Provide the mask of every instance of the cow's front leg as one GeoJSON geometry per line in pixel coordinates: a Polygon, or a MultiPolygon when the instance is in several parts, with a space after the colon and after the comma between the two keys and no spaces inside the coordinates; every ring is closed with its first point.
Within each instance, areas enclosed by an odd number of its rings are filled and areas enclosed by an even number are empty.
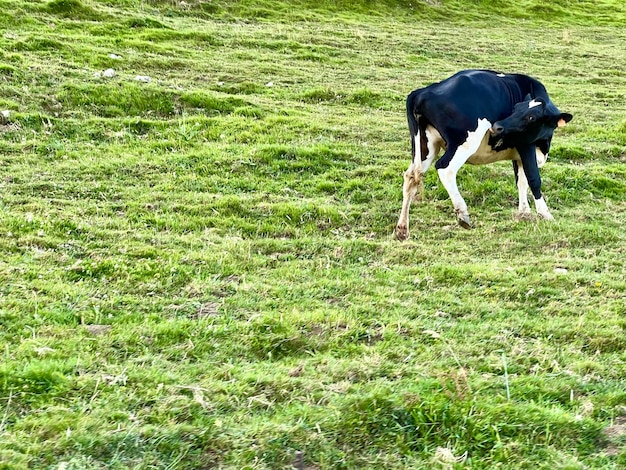
{"type": "Polygon", "coordinates": [[[464,228],[468,229],[472,226],[466,204],[457,187],[456,176],[462,165],[473,155],[478,151],[481,146],[488,139],[488,132],[491,128],[491,123],[486,119],[477,119],[477,126],[475,131],[469,131],[466,140],[459,145],[454,145],[452,139],[444,137],[448,144],[448,148],[441,158],[436,162],[435,166],[438,171],[439,177],[443,185],[446,189],[452,201],[459,224],[464,228]]]}
{"type": "Polygon", "coordinates": [[[456,181],[457,169],[450,165],[447,168],[438,168],[438,174],[441,181],[448,193],[453,204],[454,209],[459,223],[463,228],[468,229],[472,228],[471,220],[469,216],[468,209],[466,204],[458,189],[457,183],[456,181]]]}
{"type": "Polygon", "coordinates": [[[401,212],[396,229],[395,233],[398,240],[403,241],[409,238],[409,209],[411,204],[422,184],[422,176],[421,168],[419,164],[412,163],[404,174],[403,195],[403,202],[401,212]]]}
{"type": "Polygon", "coordinates": [[[534,198],[536,210],[538,215],[547,220],[554,220],[546,204],[541,191],[541,180],[537,163],[535,145],[517,149],[522,159],[523,173],[524,173],[534,198]]]}
{"type": "Polygon", "coordinates": [[[524,171],[519,171],[519,166],[517,161],[513,161],[513,165],[518,191],[518,214],[522,217],[526,216],[530,214],[530,206],[528,202],[528,191],[529,185],[526,177],[524,171]]]}

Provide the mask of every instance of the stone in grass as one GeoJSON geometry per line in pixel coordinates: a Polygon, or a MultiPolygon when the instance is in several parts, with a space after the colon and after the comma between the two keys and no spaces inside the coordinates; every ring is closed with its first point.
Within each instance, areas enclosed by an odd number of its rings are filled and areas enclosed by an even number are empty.
{"type": "Polygon", "coordinates": [[[151,77],[142,75],[137,75],[134,80],[145,83],[149,83],[152,81],[151,77]]]}
{"type": "Polygon", "coordinates": [[[4,110],[0,112],[0,124],[3,125],[7,124],[9,122],[10,118],[10,111],[8,110],[4,110]]]}
{"type": "Polygon", "coordinates": [[[111,68],[109,68],[102,73],[102,76],[106,78],[111,78],[115,76],[116,74],[115,70],[111,68]]]}

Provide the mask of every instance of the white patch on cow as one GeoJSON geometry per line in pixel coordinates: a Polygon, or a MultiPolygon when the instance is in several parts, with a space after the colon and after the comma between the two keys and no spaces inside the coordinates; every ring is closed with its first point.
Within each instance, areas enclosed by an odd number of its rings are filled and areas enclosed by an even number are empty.
{"type": "Polygon", "coordinates": [[[544,154],[540,149],[539,147],[536,147],[536,156],[537,164],[539,168],[542,168],[543,166],[546,162],[548,158],[548,154],[544,154]]]}
{"type": "Polygon", "coordinates": [[[502,73],[498,73],[500,74],[497,74],[497,76],[502,78],[506,76],[506,75],[502,73]]]}
{"type": "Polygon", "coordinates": [[[461,149],[470,152],[463,161],[463,163],[475,152],[479,149],[482,143],[486,138],[488,134],[487,133],[492,126],[492,123],[488,120],[483,118],[477,120],[477,127],[475,131],[468,131],[468,136],[466,140],[459,148],[451,160],[453,161],[457,159],[457,155],[462,158],[465,152],[460,152],[461,149]]]}
{"type": "Polygon", "coordinates": [[[540,101],[537,101],[534,99],[529,102],[529,109],[533,108],[542,104],[540,101]]]}
{"type": "Polygon", "coordinates": [[[553,216],[551,214],[543,197],[542,197],[538,199],[535,199],[535,205],[537,213],[543,218],[547,220],[554,220],[553,216]]]}

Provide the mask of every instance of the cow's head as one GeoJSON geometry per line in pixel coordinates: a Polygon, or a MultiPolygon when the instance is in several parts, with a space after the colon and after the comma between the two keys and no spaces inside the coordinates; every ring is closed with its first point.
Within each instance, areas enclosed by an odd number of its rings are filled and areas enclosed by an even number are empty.
{"type": "Polygon", "coordinates": [[[491,128],[490,131],[493,136],[499,136],[505,140],[509,144],[514,146],[531,144],[543,140],[550,139],[555,128],[563,126],[574,117],[568,113],[561,113],[558,109],[551,101],[540,98],[531,99],[528,95],[526,100],[515,105],[513,112],[510,116],[494,123],[491,128]]]}

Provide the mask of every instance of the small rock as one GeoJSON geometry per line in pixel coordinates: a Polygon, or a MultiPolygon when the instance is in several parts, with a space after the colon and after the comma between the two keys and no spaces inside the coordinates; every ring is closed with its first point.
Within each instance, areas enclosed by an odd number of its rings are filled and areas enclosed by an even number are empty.
{"type": "Polygon", "coordinates": [[[303,452],[298,450],[297,452],[296,450],[293,466],[296,470],[304,470],[304,456],[303,452]]]}
{"type": "Polygon", "coordinates": [[[49,347],[44,346],[42,347],[35,347],[34,350],[38,355],[43,356],[44,356],[50,353],[55,352],[55,350],[49,347]]]}
{"type": "Polygon", "coordinates": [[[271,81],[267,83],[266,86],[267,87],[273,87],[274,85],[275,84],[271,81]]]}
{"type": "Polygon", "coordinates": [[[3,125],[9,122],[10,116],[10,111],[8,110],[4,110],[0,112],[0,124],[4,124],[3,125]]]}
{"type": "Polygon", "coordinates": [[[433,338],[433,339],[437,339],[441,337],[441,335],[435,331],[433,330],[424,330],[423,333],[424,334],[429,336],[433,338]]]}
{"type": "Polygon", "coordinates": [[[122,59],[122,56],[112,53],[110,55],[109,53],[109,58],[117,60],[122,59]]]}
{"type": "Polygon", "coordinates": [[[456,463],[463,463],[466,461],[468,453],[466,452],[459,456],[455,456],[452,450],[448,448],[441,447],[437,447],[433,460],[443,466],[445,465],[446,467],[451,466],[456,463]]]}
{"type": "Polygon", "coordinates": [[[557,274],[567,274],[568,272],[569,271],[565,268],[554,268],[554,272],[557,274]]]}
{"type": "Polygon", "coordinates": [[[106,78],[110,78],[114,77],[116,73],[115,73],[114,69],[110,68],[109,68],[102,73],[102,76],[106,78]]]}
{"type": "Polygon", "coordinates": [[[145,83],[149,83],[152,81],[151,77],[147,76],[139,75],[135,77],[135,80],[141,82],[145,83]]]}

